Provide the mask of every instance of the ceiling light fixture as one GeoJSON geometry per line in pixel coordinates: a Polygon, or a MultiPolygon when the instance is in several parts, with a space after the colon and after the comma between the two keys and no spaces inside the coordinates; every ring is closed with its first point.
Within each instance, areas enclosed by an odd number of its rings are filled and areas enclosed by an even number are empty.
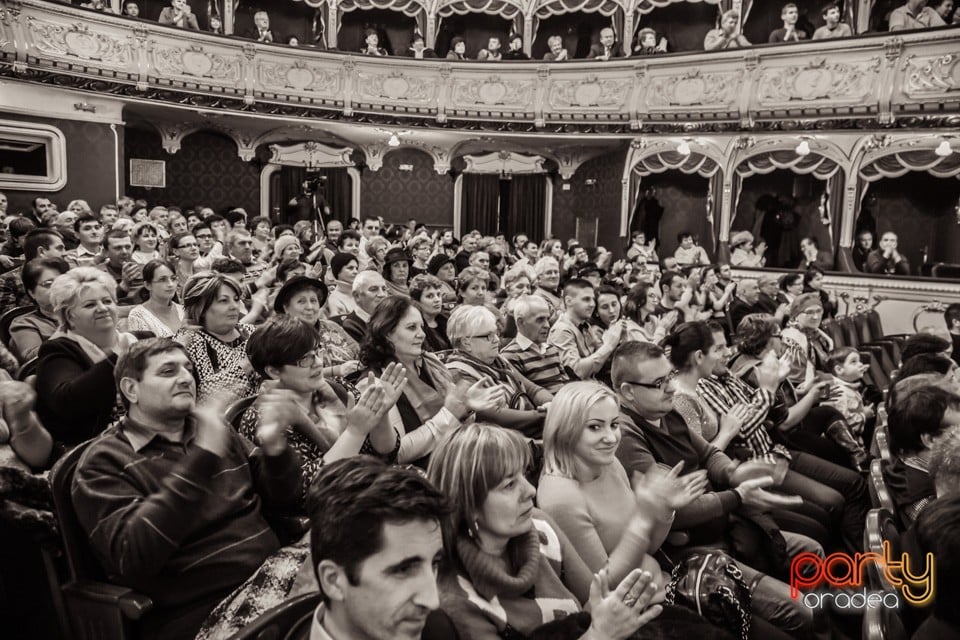
{"type": "Polygon", "coordinates": [[[950,156],[953,152],[950,142],[944,138],[937,147],[934,152],[938,157],[946,157],[950,156]]]}
{"type": "Polygon", "coordinates": [[[800,156],[805,156],[809,155],[811,151],[810,146],[807,140],[802,139],[795,149],[796,154],[800,156]]]}

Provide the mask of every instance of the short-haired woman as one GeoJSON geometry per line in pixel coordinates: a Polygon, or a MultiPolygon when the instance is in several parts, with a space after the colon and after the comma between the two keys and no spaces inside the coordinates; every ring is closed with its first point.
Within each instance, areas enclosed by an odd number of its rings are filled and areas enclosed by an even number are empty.
{"type": "Polygon", "coordinates": [[[443,305],[443,282],[436,277],[428,274],[422,274],[414,277],[410,282],[409,289],[411,299],[421,314],[424,323],[423,327],[426,337],[424,348],[430,352],[446,351],[452,348],[446,333],[447,318],[442,315],[443,305]]]}
{"type": "Polygon", "coordinates": [[[50,299],[50,290],[55,278],[69,270],[69,265],[60,258],[36,258],[24,264],[22,271],[22,280],[27,296],[37,305],[35,310],[19,316],[12,321],[9,328],[11,351],[23,362],[35,357],[42,343],[49,339],[57,330],[58,321],[50,299]]]}
{"type": "Polygon", "coordinates": [[[38,417],[56,441],[70,445],[77,444],[103,431],[118,414],[117,392],[113,374],[115,362],[135,340],[134,336],[117,331],[116,283],[107,273],[91,267],[77,267],[55,278],[49,291],[51,307],[58,320],[59,331],[39,347],[36,386],[38,394],[37,405],[38,417]]]}
{"type": "Polygon", "coordinates": [[[134,246],[134,250],[131,257],[133,261],[139,264],[144,265],[152,260],[156,260],[162,257],[158,248],[159,236],[159,232],[156,226],[153,222],[145,221],[135,225],[131,235],[134,246]]]}
{"type": "Polygon", "coordinates": [[[190,278],[183,286],[183,302],[190,325],[181,328],[174,337],[185,346],[188,356],[194,365],[197,379],[197,397],[199,403],[208,397],[221,394],[238,399],[253,394],[259,385],[259,377],[252,369],[245,353],[246,341],[253,332],[255,327],[240,322],[243,309],[240,301],[242,293],[239,283],[225,276],[211,273],[200,273],[190,278]]]}

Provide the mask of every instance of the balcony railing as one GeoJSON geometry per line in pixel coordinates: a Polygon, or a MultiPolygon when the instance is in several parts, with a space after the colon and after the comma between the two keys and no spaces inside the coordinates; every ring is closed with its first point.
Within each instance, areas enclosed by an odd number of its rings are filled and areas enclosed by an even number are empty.
{"type": "Polygon", "coordinates": [[[0,0],[0,74],[24,79],[136,97],[247,111],[328,118],[347,117],[412,124],[496,127],[529,130],[610,132],[797,128],[802,127],[844,128],[904,123],[910,126],[955,126],[960,112],[960,29],[869,36],[744,49],[599,61],[486,63],[380,58],[266,44],[178,29],[31,0],[0,0]]]}

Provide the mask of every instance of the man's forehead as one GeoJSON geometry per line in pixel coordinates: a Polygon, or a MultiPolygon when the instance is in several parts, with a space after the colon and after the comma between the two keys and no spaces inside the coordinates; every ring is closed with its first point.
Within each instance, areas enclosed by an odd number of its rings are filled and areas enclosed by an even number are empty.
{"type": "Polygon", "coordinates": [[[635,366],[635,371],[641,379],[652,381],[669,374],[672,370],[672,366],[666,356],[660,356],[659,358],[638,362],[635,366]]]}
{"type": "Polygon", "coordinates": [[[147,370],[157,369],[168,364],[182,365],[190,361],[187,355],[180,349],[172,349],[152,356],[148,359],[147,366],[147,370]]]}

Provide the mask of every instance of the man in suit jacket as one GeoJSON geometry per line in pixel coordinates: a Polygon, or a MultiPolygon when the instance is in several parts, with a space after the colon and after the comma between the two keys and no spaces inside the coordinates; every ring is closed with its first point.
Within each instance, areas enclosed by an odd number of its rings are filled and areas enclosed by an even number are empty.
{"type": "Polygon", "coordinates": [[[199,26],[196,18],[186,0],[171,0],[171,6],[163,9],[157,21],[161,24],[183,28],[187,28],[195,30],[199,30],[199,26]]]}
{"type": "Polygon", "coordinates": [[[264,11],[257,11],[254,15],[255,28],[245,33],[245,37],[259,42],[268,43],[274,42],[274,36],[270,28],[270,22],[269,15],[264,11]]]}
{"type": "Polygon", "coordinates": [[[591,59],[609,60],[609,59],[623,56],[623,53],[616,46],[615,34],[612,28],[607,27],[601,30],[600,35],[600,43],[591,45],[590,51],[587,57],[591,59]]]}
{"type": "Polygon", "coordinates": [[[362,271],[355,277],[352,287],[352,294],[357,306],[356,310],[337,319],[339,323],[350,336],[359,342],[363,339],[371,315],[378,304],[389,295],[385,280],[381,274],[375,271],[362,271]]]}

